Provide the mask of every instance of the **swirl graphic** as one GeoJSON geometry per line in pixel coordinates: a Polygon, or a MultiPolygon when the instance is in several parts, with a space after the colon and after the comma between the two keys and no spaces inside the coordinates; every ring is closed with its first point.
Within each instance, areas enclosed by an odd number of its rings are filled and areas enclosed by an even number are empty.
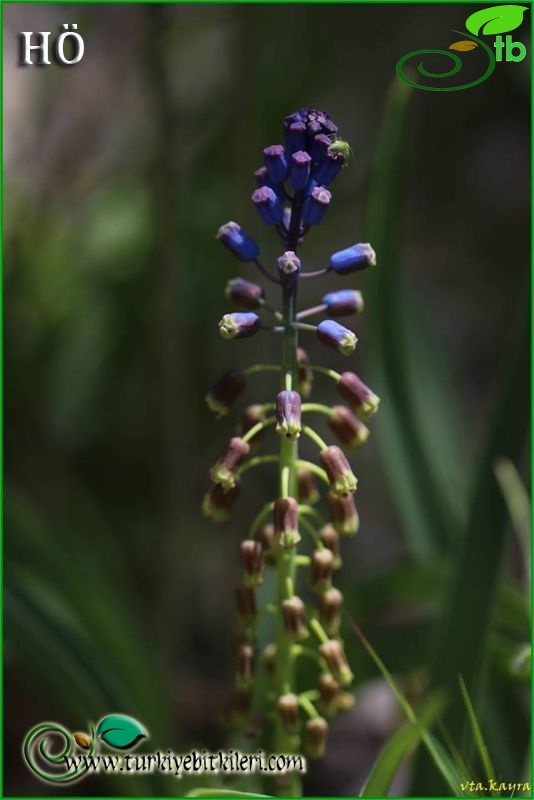
{"type": "MultiPolygon", "coordinates": [[[[65,762],[65,758],[70,756],[74,741],[72,734],[58,723],[46,722],[38,725],[29,731],[24,741],[23,750],[25,761],[33,772],[40,778],[48,782],[67,782],[76,780],[86,772],[88,767],[86,763],[82,763],[78,766],[70,769],[65,762]],[[55,752],[51,751],[51,742],[57,743],[63,739],[63,749],[55,752]],[[61,771],[60,767],[69,771],[61,771]]],[[[94,729],[90,725],[90,745],[87,751],[86,756],[93,756],[95,745],[94,729]]]]}
{"type": "Polygon", "coordinates": [[[441,79],[449,77],[458,73],[462,66],[462,61],[457,55],[446,50],[436,49],[428,49],[415,51],[404,56],[397,62],[396,69],[397,75],[406,83],[415,88],[430,91],[456,91],[472,87],[483,82],[492,74],[496,64],[495,57],[490,47],[484,42],[473,35],[454,30],[453,32],[472,40],[482,47],[486,51],[489,60],[489,64],[484,74],[479,78],[469,83],[457,86],[447,87],[427,86],[420,84],[414,82],[404,74],[403,69],[407,60],[413,57],[430,54],[439,54],[445,56],[453,61],[454,67],[447,72],[437,73],[430,72],[425,69],[422,61],[418,65],[418,69],[419,73],[426,77],[441,79]]]}

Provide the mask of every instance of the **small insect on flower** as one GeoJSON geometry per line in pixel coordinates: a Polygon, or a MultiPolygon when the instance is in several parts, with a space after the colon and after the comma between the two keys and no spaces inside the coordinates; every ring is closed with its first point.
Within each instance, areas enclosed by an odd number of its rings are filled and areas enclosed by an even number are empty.
{"type": "Polygon", "coordinates": [[[344,157],[345,161],[343,166],[348,166],[348,160],[351,155],[354,161],[355,159],[354,154],[349,142],[340,138],[336,138],[328,147],[328,152],[332,154],[338,154],[344,157]]]}

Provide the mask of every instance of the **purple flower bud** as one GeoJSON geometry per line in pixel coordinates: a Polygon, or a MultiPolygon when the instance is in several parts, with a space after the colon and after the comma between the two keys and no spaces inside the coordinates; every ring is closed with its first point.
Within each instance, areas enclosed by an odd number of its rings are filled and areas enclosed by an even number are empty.
{"type": "Polygon", "coordinates": [[[261,657],[268,677],[272,680],[276,677],[276,664],[277,648],[274,643],[269,643],[263,649],[261,657]]]}
{"type": "Polygon", "coordinates": [[[324,674],[320,676],[318,683],[318,687],[320,698],[320,707],[323,713],[329,716],[331,716],[337,712],[337,701],[340,693],[341,685],[329,674],[324,674]]]}
{"type": "Polygon", "coordinates": [[[337,176],[344,164],[345,158],[341,153],[337,153],[327,152],[326,157],[317,164],[313,171],[313,178],[321,184],[325,186],[330,184],[337,176]]]}
{"type": "Polygon", "coordinates": [[[260,527],[256,534],[256,538],[261,545],[264,559],[266,564],[273,566],[275,562],[275,535],[274,526],[270,522],[260,527]]]}
{"type": "Polygon", "coordinates": [[[343,536],[351,536],[357,534],[359,527],[359,519],[355,504],[352,495],[345,497],[340,497],[331,491],[328,496],[330,511],[334,527],[339,534],[343,536]]]}
{"type": "Polygon", "coordinates": [[[223,490],[227,491],[235,487],[237,483],[237,468],[244,458],[250,454],[250,445],[239,437],[233,437],[227,445],[210,471],[210,476],[213,481],[221,485],[223,490]]]}
{"type": "Polygon", "coordinates": [[[355,349],[357,342],[357,336],[351,331],[333,320],[324,320],[317,326],[316,331],[317,336],[320,341],[345,356],[352,354],[355,349]]]}
{"type": "Polygon", "coordinates": [[[254,671],[254,650],[252,646],[245,643],[239,644],[236,660],[236,674],[237,684],[240,686],[249,686],[252,682],[254,671]]]}
{"type": "Polygon", "coordinates": [[[322,131],[323,132],[330,136],[338,132],[338,127],[332,120],[327,112],[325,110],[317,112],[320,123],[321,123],[322,131]]]}
{"type": "Polygon", "coordinates": [[[300,504],[313,505],[319,501],[321,496],[317,486],[315,475],[309,470],[305,468],[301,468],[297,470],[298,498],[300,504]]]}
{"type": "Polygon", "coordinates": [[[309,635],[305,622],[305,606],[301,598],[296,595],[282,601],[281,607],[285,632],[294,639],[304,639],[309,635]]]}
{"type": "Polygon", "coordinates": [[[299,700],[296,694],[288,693],[278,697],[277,705],[278,713],[281,719],[284,729],[289,733],[294,733],[298,730],[299,714],[299,700]]]}
{"type": "Polygon", "coordinates": [[[343,250],[335,252],[330,258],[330,267],[337,273],[342,275],[360,271],[370,266],[375,266],[376,262],[376,254],[369,243],[356,244],[343,250]]]}
{"type": "Polygon", "coordinates": [[[238,305],[251,310],[259,308],[265,293],[264,289],[261,285],[251,282],[239,277],[228,281],[225,292],[226,297],[238,305]]]}
{"type": "Polygon", "coordinates": [[[337,390],[342,396],[353,408],[361,419],[366,420],[370,418],[377,410],[381,399],[368,388],[354,372],[344,372],[336,385],[337,390]]]}
{"type": "Polygon", "coordinates": [[[319,650],[326,662],[331,673],[335,680],[339,681],[343,686],[349,685],[352,681],[353,676],[346,658],[343,646],[338,640],[331,639],[320,645],[319,650]]]}
{"type": "Polygon", "coordinates": [[[241,542],[240,549],[241,560],[244,568],[244,585],[249,586],[256,586],[262,583],[263,577],[263,563],[262,546],[260,542],[250,539],[248,539],[241,542]]]}
{"type": "Polygon", "coordinates": [[[263,221],[269,225],[274,225],[279,224],[282,220],[282,206],[274,190],[268,186],[264,186],[255,190],[252,195],[252,200],[263,221]]]}
{"type": "Polygon", "coordinates": [[[317,186],[306,199],[303,209],[303,219],[306,223],[315,225],[321,222],[328,207],[331,201],[331,195],[330,191],[322,186],[317,186]]]}
{"type": "Polygon", "coordinates": [[[322,129],[321,123],[316,119],[310,117],[308,118],[307,129],[308,135],[313,138],[317,135],[321,133],[322,129]]]}
{"type": "Polygon", "coordinates": [[[329,549],[333,554],[334,558],[333,565],[333,569],[337,569],[341,567],[341,563],[339,539],[339,535],[333,524],[328,523],[323,526],[319,532],[319,537],[325,548],[329,549]]]}
{"type": "Polygon", "coordinates": [[[311,156],[307,152],[300,150],[292,154],[291,161],[290,181],[292,186],[296,191],[304,189],[308,181],[310,173],[311,156]]]}
{"type": "Polygon", "coordinates": [[[333,122],[327,112],[323,110],[304,107],[295,112],[287,116],[284,122],[284,126],[286,130],[294,123],[302,123],[306,126],[307,136],[310,141],[318,134],[325,134],[330,136],[338,131],[337,127],[333,122]]]}
{"type": "Polygon", "coordinates": [[[351,692],[340,692],[336,704],[336,711],[339,713],[343,713],[349,710],[354,707],[355,701],[355,695],[351,692]]]}
{"type": "Polygon", "coordinates": [[[367,439],[369,435],[369,430],[347,407],[338,405],[332,408],[333,413],[328,422],[330,428],[336,434],[343,445],[350,448],[355,448],[361,446],[367,439]]]}
{"type": "Polygon", "coordinates": [[[252,702],[252,687],[242,685],[234,687],[231,701],[227,710],[223,712],[222,717],[227,724],[235,726],[243,726],[248,723],[252,702]]]}
{"type": "Polygon", "coordinates": [[[284,390],[277,395],[276,404],[276,430],[279,435],[291,439],[296,439],[300,436],[301,428],[301,399],[299,394],[295,391],[284,390]]]}
{"type": "Polygon", "coordinates": [[[231,221],[219,228],[216,237],[222,244],[242,261],[246,263],[253,261],[259,256],[259,245],[236,223],[231,221]]]}
{"type": "Polygon", "coordinates": [[[275,538],[277,544],[282,548],[289,548],[295,546],[301,539],[298,529],[298,505],[294,498],[289,497],[287,498],[278,498],[275,502],[273,515],[275,538]]]}
{"type": "Polygon", "coordinates": [[[322,758],[325,753],[329,727],[327,721],[321,717],[316,717],[308,719],[305,725],[305,739],[304,743],[307,754],[312,758],[322,758]]]}
{"type": "Polygon", "coordinates": [[[362,311],[364,306],[361,292],[349,289],[343,289],[326,293],[322,299],[322,303],[326,305],[327,310],[332,317],[339,317],[362,311]]]}
{"type": "Polygon", "coordinates": [[[303,348],[297,348],[297,355],[298,368],[297,377],[297,387],[301,397],[307,397],[310,395],[313,381],[313,372],[306,366],[310,363],[309,356],[303,348]]]}
{"type": "Polygon", "coordinates": [[[229,519],[232,508],[239,492],[239,485],[237,484],[228,491],[224,491],[223,487],[219,484],[213,484],[204,497],[202,504],[202,513],[213,522],[220,523],[227,521],[229,519]]]}
{"type": "Polygon", "coordinates": [[[350,465],[342,450],[337,445],[332,445],[320,451],[320,460],[328,476],[332,490],[336,495],[345,496],[354,493],[357,487],[357,480],[353,473],[350,465]]]}
{"type": "Polygon", "coordinates": [[[270,181],[267,168],[264,165],[255,171],[254,174],[258,187],[263,187],[261,186],[269,185],[270,181]]]}
{"type": "Polygon", "coordinates": [[[306,146],[306,126],[304,122],[296,121],[286,127],[285,136],[285,143],[287,152],[291,154],[301,150],[305,150],[306,146]]]}
{"type": "Polygon", "coordinates": [[[257,609],[255,593],[254,589],[251,587],[240,586],[235,589],[235,594],[238,616],[243,625],[247,627],[254,621],[257,613],[257,609]]]}
{"type": "Polygon", "coordinates": [[[260,187],[266,186],[272,189],[275,193],[281,205],[283,205],[285,198],[283,187],[279,184],[273,184],[270,178],[267,168],[263,166],[254,172],[254,176],[257,184],[260,187]]]}
{"type": "Polygon", "coordinates": [[[231,369],[222,375],[212,387],[206,396],[206,401],[209,408],[219,416],[224,416],[229,413],[234,402],[245,389],[246,382],[241,371],[237,369],[231,369]]]}
{"type": "Polygon", "coordinates": [[[223,316],[219,323],[219,331],[222,337],[226,339],[241,338],[249,337],[256,333],[261,325],[261,321],[258,315],[252,312],[234,312],[223,316]]]}
{"type": "Polygon", "coordinates": [[[273,145],[265,148],[263,152],[265,164],[271,181],[275,184],[283,183],[286,178],[288,170],[287,160],[286,162],[284,147],[281,145],[273,145]]]}
{"type": "Polygon", "coordinates": [[[277,260],[278,268],[278,274],[284,286],[291,287],[298,278],[300,272],[301,264],[300,260],[294,251],[287,251],[277,260]]]}
{"type": "Polygon", "coordinates": [[[329,148],[331,143],[329,136],[325,134],[320,134],[315,136],[311,145],[310,151],[313,161],[321,161],[327,157],[329,148]]]}
{"type": "Polygon", "coordinates": [[[287,131],[292,124],[299,122],[305,124],[307,119],[308,109],[303,108],[286,116],[284,119],[284,127],[287,131]]]}
{"type": "Polygon", "coordinates": [[[323,548],[314,551],[311,556],[310,573],[310,583],[313,590],[320,593],[323,592],[330,587],[330,584],[334,561],[334,555],[328,548],[323,548]]]}
{"type": "Polygon", "coordinates": [[[343,602],[343,594],[337,589],[332,587],[321,595],[318,602],[319,618],[329,636],[333,637],[338,635],[340,624],[340,612],[343,602]]]}

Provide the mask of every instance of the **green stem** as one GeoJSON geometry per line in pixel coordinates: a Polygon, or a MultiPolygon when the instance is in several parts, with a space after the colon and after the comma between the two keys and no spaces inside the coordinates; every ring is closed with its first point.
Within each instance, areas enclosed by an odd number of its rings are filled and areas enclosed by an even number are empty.
{"type": "Polygon", "coordinates": [[[325,442],[313,429],[308,426],[304,425],[302,428],[302,432],[309,438],[318,446],[321,451],[327,448],[327,444],[325,442]]]}
{"type": "Polygon", "coordinates": [[[299,517],[306,516],[311,516],[316,520],[320,527],[322,527],[326,524],[326,520],[322,514],[314,507],[307,504],[303,504],[298,506],[299,513],[299,517]]]}
{"type": "Polygon", "coordinates": [[[309,698],[305,695],[300,695],[299,699],[299,703],[310,719],[318,717],[319,715],[313,704],[309,698]]]}
{"type": "Polygon", "coordinates": [[[318,365],[311,365],[307,364],[306,368],[316,372],[324,374],[336,381],[336,382],[340,380],[341,374],[331,369],[318,365]]]}
{"type": "Polygon", "coordinates": [[[326,473],[322,468],[312,462],[307,461],[299,459],[296,464],[299,468],[301,467],[306,469],[313,473],[329,486],[330,486],[330,482],[326,473]]]}
{"type": "Polygon", "coordinates": [[[248,430],[246,434],[242,436],[243,441],[247,442],[264,429],[269,426],[274,424],[276,421],[276,417],[272,416],[258,423],[248,430]]]}
{"type": "MultiPolygon", "coordinates": [[[[291,287],[283,287],[283,326],[284,324],[281,388],[289,390],[295,385],[297,376],[297,331],[294,324],[296,317],[296,283],[291,287]]],[[[295,661],[292,642],[285,630],[281,612],[279,610],[277,622],[276,662],[275,669],[278,696],[295,690],[295,661]]],[[[297,492],[297,480],[298,444],[297,440],[282,438],[280,444],[279,473],[279,496],[292,497],[298,501],[297,492]]],[[[288,550],[279,550],[277,556],[277,600],[279,608],[284,600],[293,593],[297,568],[296,557],[296,548],[288,550]]],[[[301,741],[285,731],[277,714],[275,734],[275,753],[298,753],[301,741]]],[[[302,193],[297,193],[293,206],[290,234],[295,240],[290,248],[296,251],[303,198],[302,193]]],[[[301,796],[300,780],[297,773],[289,773],[288,785],[284,790],[286,796],[295,798],[301,796]]]]}
{"type": "Polygon", "coordinates": [[[240,477],[246,472],[251,469],[263,464],[267,463],[278,462],[280,459],[279,455],[269,454],[253,457],[246,462],[239,468],[238,473],[240,477]]]}
{"type": "Polygon", "coordinates": [[[271,501],[266,503],[258,513],[254,519],[250,527],[249,531],[248,538],[253,539],[258,529],[261,525],[268,517],[272,513],[274,505],[274,502],[271,501]]]}
{"type": "Polygon", "coordinates": [[[299,695],[299,699],[306,698],[311,701],[314,702],[318,701],[320,698],[320,693],[316,690],[309,690],[304,692],[303,692],[299,695]]]}
{"type": "Polygon", "coordinates": [[[308,412],[313,412],[320,413],[326,416],[331,417],[334,413],[331,407],[323,404],[315,403],[303,403],[301,407],[301,412],[304,413],[308,412]]]}
{"type": "Polygon", "coordinates": [[[279,364],[253,364],[243,370],[243,376],[249,376],[257,373],[271,371],[279,372],[281,368],[279,364]]]}
{"type": "Polygon", "coordinates": [[[323,313],[326,309],[326,304],[322,304],[312,307],[311,307],[302,311],[297,314],[297,320],[301,320],[308,317],[315,315],[319,313],[323,313]]]}
{"type": "Polygon", "coordinates": [[[301,657],[306,657],[312,660],[320,667],[322,671],[328,671],[326,663],[324,659],[317,650],[315,650],[310,647],[302,645],[293,645],[293,654],[296,658],[301,657]]]}
{"type": "MultiPolygon", "coordinates": [[[[300,518],[300,524],[307,530],[315,545],[319,549],[324,549],[324,544],[320,539],[315,528],[309,521],[304,518],[300,518]]],[[[310,561],[308,558],[308,562],[310,561]]]]}
{"type": "Polygon", "coordinates": [[[283,318],[282,314],[277,310],[272,307],[266,302],[264,300],[260,300],[260,304],[262,308],[268,311],[275,316],[277,320],[282,320],[283,318]]]}
{"type": "Polygon", "coordinates": [[[323,627],[317,618],[314,618],[309,621],[309,626],[315,634],[318,639],[321,643],[328,642],[329,638],[325,631],[323,627]]]}

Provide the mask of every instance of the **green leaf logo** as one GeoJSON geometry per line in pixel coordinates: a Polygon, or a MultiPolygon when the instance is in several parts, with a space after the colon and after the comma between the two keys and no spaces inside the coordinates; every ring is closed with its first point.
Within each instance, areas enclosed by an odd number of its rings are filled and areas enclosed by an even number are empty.
{"type": "Polygon", "coordinates": [[[524,11],[528,10],[528,7],[516,5],[501,5],[474,12],[466,21],[466,26],[468,31],[476,36],[480,33],[487,35],[494,35],[509,32],[519,27],[523,20],[524,11]]]}
{"type": "Polygon", "coordinates": [[[141,724],[136,720],[128,716],[120,714],[113,714],[105,717],[99,722],[96,733],[106,744],[115,749],[129,749],[139,742],[140,739],[148,736],[147,732],[141,724]]]}

